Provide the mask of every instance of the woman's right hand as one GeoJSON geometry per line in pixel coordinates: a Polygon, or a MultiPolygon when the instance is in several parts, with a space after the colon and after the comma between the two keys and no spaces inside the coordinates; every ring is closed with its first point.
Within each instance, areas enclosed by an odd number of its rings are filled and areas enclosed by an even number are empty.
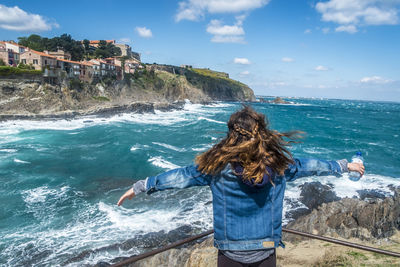
{"type": "Polygon", "coordinates": [[[348,163],[347,165],[349,172],[351,171],[355,171],[360,173],[361,175],[362,177],[365,171],[365,168],[363,164],[364,163],[348,163]]]}
{"type": "Polygon", "coordinates": [[[125,200],[126,198],[127,200],[127,198],[131,200],[135,195],[134,190],[133,192],[133,188],[130,188],[129,190],[124,193],[124,195],[122,195],[117,204],[119,206],[121,206],[125,200]]]}

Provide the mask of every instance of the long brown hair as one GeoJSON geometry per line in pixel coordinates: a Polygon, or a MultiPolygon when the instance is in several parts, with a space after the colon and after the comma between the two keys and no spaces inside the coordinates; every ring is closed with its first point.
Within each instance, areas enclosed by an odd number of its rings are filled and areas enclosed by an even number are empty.
{"type": "Polygon", "coordinates": [[[295,142],[294,140],[299,137],[302,132],[296,131],[283,133],[273,130],[268,129],[268,122],[264,114],[258,113],[249,106],[244,106],[242,109],[232,114],[228,122],[228,133],[226,137],[207,151],[196,157],[196,162],[199,166],[198,168],[202,173],[214,175],[218,173],[225,167],[227,163],[238,163],[244,168],[242,178],[251,181],[256,184],[262,181],[264,174],[267,174],[271,183],[273,184],[272,178],[267,170],[267,166],[276,173],[283,174],[289,163],[293,163],[292,155],[286,148],[289,144],[295,142]]]}

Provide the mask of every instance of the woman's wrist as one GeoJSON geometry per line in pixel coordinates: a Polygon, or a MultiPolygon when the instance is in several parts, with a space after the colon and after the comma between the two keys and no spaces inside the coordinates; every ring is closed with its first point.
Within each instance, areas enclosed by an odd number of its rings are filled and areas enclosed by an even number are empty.
{"type": "Polygon", "coordinates": [[[348,163],[347,159],[340,159],[342,160],[337,160],[338,165],[339,164],[343,174],[343,172],[347,172],[349,171],[348,167],[348,163]]]}

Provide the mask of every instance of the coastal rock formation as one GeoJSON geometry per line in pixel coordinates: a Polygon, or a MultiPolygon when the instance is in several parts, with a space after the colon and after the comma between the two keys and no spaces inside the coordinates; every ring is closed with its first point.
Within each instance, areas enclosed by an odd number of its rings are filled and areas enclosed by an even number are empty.
{"type": "MultiPolygon", "coordinates": [[[[400,190],[396,189],[394,196],[383,199],[372,199],[368,201],[364,201],[354,198],[344,198],[337,202],[325,203],[307,215],[301,217],[287,225],[287,228],[295,229],[301,231],[323,235],[328,235],[336,237],[350,238],[354,237],[363,240],[371,240],[389,237],[394,234],[396,230],[400,230],[400,190]]],[[[286,235],[284,240],[297,240],[299,238],[292,235],[286,235]]]]}
{"type": "MultiPolygon", "coordinates": [[[[0,116],[21,116],[75,114],[89,114],[95,110],[104,114],[110,109],[114,112],[121,111],[126,111],[126,107],[132,107],[132,103],[140,102],[145,103],[157,103],[155,108],[165,109],[170,103],[183,102],[187,99],[194,103],[202,103],[214,101],[255,101],[254,92],[247,86],[237,81],[232,80],[218,72],[205,69],[189,69],[172,66],[156,65],[148,65],[145,69],[139,70],[134,74],[126,74],[123,80],[119,81],[111,78],[107,78],[95,84],[88,84],[75,79],[64,78],[53,84],[43,82],[37,77],[0,77],[0,116]]],[[[146,112],[142,108],[138,112],[146,112]]]]}
{"type": "Polygon", "coordinates": [[[319,182],[307,182],[300,186],[301,190],[300,197],[300,201],[311,210],[315,209],[324,203],[327,203],[340,200],[332,189],[332,186],[328,185],[323,185],[319,182]]]}

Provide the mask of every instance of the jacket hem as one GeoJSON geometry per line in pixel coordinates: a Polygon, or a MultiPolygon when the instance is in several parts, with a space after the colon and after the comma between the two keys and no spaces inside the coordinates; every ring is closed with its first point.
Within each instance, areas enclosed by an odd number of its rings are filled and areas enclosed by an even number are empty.
{"type": "Polygon", "coordinates": [[[279,246],[284,247],[284,245],[281,239],[270,239],[266,238],[268,239],[250,240],[237,241],[227,240],[215,240],[214,238],[214,245],[217,249],[222,250],[240,251],[247,250],[260,250],[279,247],[279,246]]]}

